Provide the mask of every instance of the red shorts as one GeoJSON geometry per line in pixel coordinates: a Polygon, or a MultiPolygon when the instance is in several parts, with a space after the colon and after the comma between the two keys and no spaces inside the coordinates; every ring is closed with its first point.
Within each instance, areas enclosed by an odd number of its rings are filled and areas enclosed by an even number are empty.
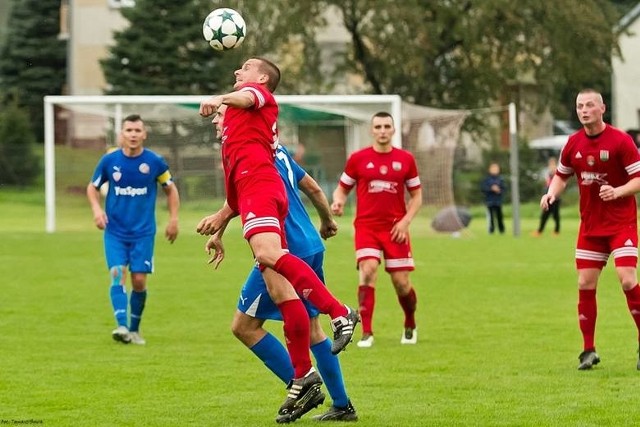
{"type": "Polygon", "coordinates": [[[244,238],[249,240],[253,235],[266,232],[275,232],[281,236],[282,248],[287,248],[284,226],[284,221],[288,211],[288,201],[282,180],[274,166],[273,174],[263,173],[250,175],[227,186],[227,202],[232,209],[239,213],[242,221],[244,238]]]}
{"type": "Polygon", "coordinates": [[[355,231],[355,239],[356,259],[358,263],[363,260],[368,259],[374,259],[381,260],[381,256],[384,256],[385,262],[385,271],[389,272],[396,271],[413,271],[415,266],[411,253],[411,248],[409,239],[406,243],[397,243],[392,241],[390,229],[378,230],[363,226],[358,226],[355,231]]]}
{"type": "Polygon", "coordinates": [[[636,267],[638,256],[638,239],[637,228],[633,227],[622,229],[616,234],[608,236],[585,236],[579,232],[576,249],[576,269],[593,268],[602,269],[606,265],[609,255],[613,255],[614,261],[616,267],[636,267]]]}

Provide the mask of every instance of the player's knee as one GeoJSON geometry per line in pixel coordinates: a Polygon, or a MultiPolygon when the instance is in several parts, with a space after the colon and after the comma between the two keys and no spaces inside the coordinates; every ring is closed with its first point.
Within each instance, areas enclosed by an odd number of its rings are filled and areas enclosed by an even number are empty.
{"type": "Polygon", "coordinates": [[[627,291],[631,289],[637,285],[638,281],[636,275],[634,274],[632,275],[631,274],[620,277],[620,282],[623,289],[623,290],[627,291]]]}
{"type": "Polygon", "coordinates": [[[146,274],[138,273],[132,273],[131,276],[131,280],[132,288],[137,292],[142,292],[146,290],[146,274]]]}
{"type": "Polygon", "coordinates": [[[375,260],[366,260],[359,263],[359,267],[358,267],[363,283],[374,283],[377,278],[377,274],[378,262],[375,260]]]}
{"type": "Polygon", "coordinates": [[[110,272],[111,277],[113,286],[124,286],[126,278],[126,267],[121,265],[117,266],[111,267],[110,272]]]}
{"type": "Polygon", "coordinates": [[[268,267],[273,268],[280,257],[286,253],[280,249],[275,249],[262,247],[257,250],[254,250],[254,256],[257,262],[261,265],[268,267]]]}
{"type": "Polygon", "coordinates": [[[231,331],[234,336],[240,341],[247,346],[250,346],[254,344],[253,340],[256,333],[256,328],[249,322],[243,321],[242,317],[235,317],[232,322],[231,327],[231,331]]]}

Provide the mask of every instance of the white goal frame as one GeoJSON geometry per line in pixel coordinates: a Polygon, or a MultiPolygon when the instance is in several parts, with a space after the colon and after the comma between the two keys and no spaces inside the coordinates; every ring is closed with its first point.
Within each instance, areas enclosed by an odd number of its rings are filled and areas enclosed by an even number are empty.
{"type": "MultiPolygon", "coordinates": [[[[95,96],[44,96],[44,123],[45,129],[44,138],[45,224],[46,232],[51,233],[56,232],[55,147],[55,126],[54,106],[58,104],[71,105],[76,104],[111,105],[114,109],[116,129],[118,129],[123,118],[122,111],[122,104],[179,104],[183,103],[198,104],[209,96],[179,95],[97,95],[95,96]]],[[[402,98],[398,95],[280,95],[275,97],[279,104],[303,105],[312,105],[325,106],[330,103],[338,106],[342,104],[389,104],[390,112],[398,125],[396,129],[402,129],[402,98]]],[[[397,147],[402,147],[402,132],[396,132],[393,138],[392,144],[397,147]]]]}

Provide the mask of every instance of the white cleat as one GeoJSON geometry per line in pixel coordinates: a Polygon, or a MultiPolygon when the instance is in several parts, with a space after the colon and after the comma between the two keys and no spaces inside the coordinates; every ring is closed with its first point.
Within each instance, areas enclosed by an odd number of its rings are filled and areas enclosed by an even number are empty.
{"type": "Polygon", "coordinates": [[[131,339],[129,331],[127,327],[123,326],[118,326],[117,328],[112,331],[112,338],[116,341],[123,342],[121,343],[127,344],[131,342],[131,339]]]}
{"type": "Polygon", "coordinates": [[[145,345],[146,343],[145,339],[138,333],[140,332],[130,332],[130,341],[132,344],[141,345],[145,345]]]}
{"type": "Polygon", "coordinates": [[[373,335],[369,334],[364,334],[361,339],[357,342],[357,346],[360,348],[371,348],[374,342],[374,338],[373,335]]]}
{"type": "Polygon", "coordinates": [[[416,344],[417,342],[417,328],[411,329],[413,328],[405,328],[402,335],[401,340],[401,344],[416,344]]]}

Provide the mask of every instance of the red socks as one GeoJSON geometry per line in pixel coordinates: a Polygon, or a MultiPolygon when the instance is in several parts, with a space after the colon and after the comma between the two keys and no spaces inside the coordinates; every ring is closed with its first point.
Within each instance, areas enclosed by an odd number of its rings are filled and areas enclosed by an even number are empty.
{"type": "Polygon", "coordinates": [[[315,273],[304,261],[289,253],[287,253],[278,259],[273,268],[275,271],[285,277],[292,285],[297,293],[309,301],[321,312],[325,314],[329,314],[332,319],[341,316],[345,316],[348,312],[346,307],[332,295],[315,273]]]}
{"type": "Polygon", "coordinates": [[[404,312],[405,316],[405,320],[404,327],[409,328],[415,329],[416,326],[415,321],[415,314],[417,302],[417,297],[413,286],[410,291],[407,295],[402,296],[398,296],[398,300],[404,312]]]}
{"type": "Polygon", "coordinates": [[[310,347],[310,339],[309,318],[304,305],[300,299],[288,300],[278,305],[280,311],[282,316],[284,325],[283,327],[286,344],[294,370],[294,378],[302,378],[312,368],[309,351],[310,347]]]}
{"type": "Polygon", "coordinates": [[[584,351],[595,349],[594,339],[597,314],[596,289],[592,290],[579,290],[578,313],[579,326],[583,336],[584,351]]]}
{"type": "Polygon", "coordinates": [[[372,327],[372,320],[375,302],[375,288],[371,286],[363,285],[358,286],[358,292],[359,312],[361,317],[363,334],[373,334],[372,327]]]}
{"type": "Polygon", "coordinates": [[[640,287],[637,283],[632,289],[624,291],[627,300],[627,304],[630,312],[638,329],[639,333],[639,342],[640,340],[640,287]]]}

